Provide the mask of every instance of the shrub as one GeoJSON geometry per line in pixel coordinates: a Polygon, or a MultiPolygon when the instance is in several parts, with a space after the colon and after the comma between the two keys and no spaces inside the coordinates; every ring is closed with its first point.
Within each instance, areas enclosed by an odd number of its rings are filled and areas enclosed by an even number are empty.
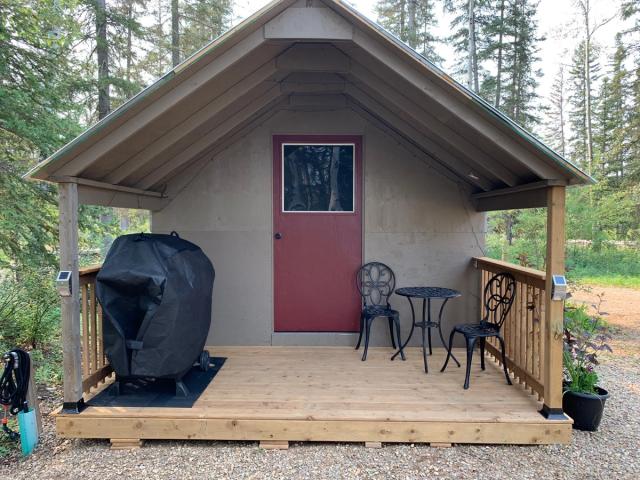
{"type": "Polygon", "coordinates": [[[596,368],[599,363],[597,356],[600,351],[612,351],[607,342],[610,338],[607,324],[598,316],[589,315],[584,305],[580,307],[567,307],[565,311],[564,330],[564,344],[563,361],[565,381],[565,390],[582,393],[596,393],[595,388],[598,382],[596,368]]]}

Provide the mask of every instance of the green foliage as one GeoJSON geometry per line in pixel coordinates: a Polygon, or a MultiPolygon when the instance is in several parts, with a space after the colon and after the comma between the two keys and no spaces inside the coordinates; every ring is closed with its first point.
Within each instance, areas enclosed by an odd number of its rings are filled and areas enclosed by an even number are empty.
{"type": "Polygon", "coordinates": [[[79,237],[80,265],[85,266],[100,263],[105,256],[114,239],[120,235],[132,233],[150,232],[150,217],[147,211],[103,207],[99,206],[81,205],[79,219],[80,233],[79,237]]]}
{"type": "Polygon", "coordinates": [[[640,278],[640,256],[637,248],[619,248],[615,246],[604,245],[599,249],[595,249],[582,246],[570,245],[567,250],[567,268],[569,276],[574,279],[583,279],[586,277],[615,277],[615,276],[640,278]]]}
{"type": "Polygon", "coordinates": [[[487,238],[487,254],[494,258],[501,259],[525,266],[543,269],[546,252],[546,209],[531,209],[529,210],[515,210],[493,213],[489,215],[488,223],[489,231],[487,238]]]}
{"type": "Polygon", "coordinates": [[[600,317],[589,315],[585,306],[570,306],[565,309],[563,362],[565,379],[565,389],[574,392],[596,394],[595,388],[599,379],[595,368],[599,365],[598,353],[605,351],[612,352],[607,342],[610,338],[607,325],[600,317]]]}
{"type": "Polygon", "coordinates": [[[53,270],[44,270],[42,271],[29,271],[22,273],[16,278],[5,278],[0,281],[0,341],[6,347],[11,347],[19,346],[30,350],[49,347],[58,336],[59,320],[58,298],[52,286],[53,270]]]}
{"type": "Polygon", "coordinates": [[[0,33],[0,119],[0,128],[5,136],[13,135],[41,155],[49,155],[63,143],[79,132],[77,120],[79,110],[73,97],[85,84],[76,67],[70,62],[72,49],[79,33],[72,12],[76,5],[74,0],[24,0],[17,2],[3,2],[0,33]]]}

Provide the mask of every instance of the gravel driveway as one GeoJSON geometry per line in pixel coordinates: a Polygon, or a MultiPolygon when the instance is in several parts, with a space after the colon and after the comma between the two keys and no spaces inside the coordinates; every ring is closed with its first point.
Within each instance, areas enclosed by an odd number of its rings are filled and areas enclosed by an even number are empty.
{"type": "MultiPolygon", "coordinates": [[[[263,451],[254,443],[149,441],[144,448],[134,451],[110,451],[108,441],[63,441],[55,438],[51,421],[46,418],[46,431],[42,444],[33,455],[25,460],[14,457],[6,459],[0,467],[0,478],[23,479],[156,479],[244,478],[263,479],[347,478],[398,479],[448,478],[455,479],[640,479],[640,348],[621,348],[619,352],[604,359],[601,371],[601,384],[612,392],[600,430],[594,434],[575,431],[572,445],[532,447],[508,446],[502,447],[468,446],[440,449],[422,445],[386,445],[381,449],[367,449],[361,444],[293,443],[288,451],[263,451]]],[[[624,343],[640,344],[640,330],[618,322],[616,312],[609,306],[612,324],[624,332],[624,343]]],[[[630,290],[625,293],[635,302],[640,303],[640,292],[630,290]]],[[[637,325],[637,312],[634,318],[633,325],[637,325]]]]}

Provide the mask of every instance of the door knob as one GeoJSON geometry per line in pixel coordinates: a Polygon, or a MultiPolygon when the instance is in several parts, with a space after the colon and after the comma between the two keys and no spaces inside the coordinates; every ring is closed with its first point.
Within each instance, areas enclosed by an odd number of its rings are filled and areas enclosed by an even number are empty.
{"type": "Polygon", "coordinates": [[[280,232],[276,232],[278,233],[275,233],[274,238],[278,240],[282,238],[282,234],[280,232]]]}

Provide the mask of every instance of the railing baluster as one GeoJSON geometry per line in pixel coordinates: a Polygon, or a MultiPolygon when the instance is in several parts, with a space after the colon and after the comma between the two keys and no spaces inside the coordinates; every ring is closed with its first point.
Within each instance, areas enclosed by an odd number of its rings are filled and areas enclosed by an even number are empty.
{"type": "Polygon", "coordinates": [[[82,322],[82,367],[83,373],[86,377],[90,374],[89,349],[89,304],[88,285],[86,284],[81,286],[82,310],[81,314],[82,322]]]}
{"type": "Polygon", "coordinates": [[[96,302],[97,304],[96,293],[96,284],[92,283],[90,287],[90,295],[91,311],[90,315],[91,323],[91,367],[92,373],[98,371],[98,351],[97,344],[98,340],[97,333],[97,309],[96,302]]]}
{"type": "Polygon", "coordinates": [[[526,289],[527,295],[525,301],[526,323],[527,324],[526,349],[527,354],[526,357],[526,369],[529,374],[533,375],[533,349],[532,344],[533,336],[532,313],[530,307],[532,299],[533,287],[530,285],[526,285],[526,289]]]}
{"type": "Polygon", "coordinates": [[[82,314],[81,320],[82,338],[82,355],[83,391],[88,394],[90,389],[97,386],[107,378],[112,372],[104,355],[103,334],[103,313],[96,296],[96,277],[100,267],[93,267],[80,270],[80,286],[82,314]]]}
{"type": "MultiPolygon", "coordinates": [[[[537,395],[541,400],[544,393],[544,383],[543,379],[544,365],[544,315],[545,273],[505,262],[484,258],[475,258],[476,267],[481,271],[481,296],[486,284],[494,274],[502,272],[510,272],[516,277],[516,298],[504,324],[502,333],[506,343],[507,366],[518,382],[537,395]]],[[[499,343],[494,339],[488,342],[488,353],[494,356],[499,364],[499,343]]]]}

